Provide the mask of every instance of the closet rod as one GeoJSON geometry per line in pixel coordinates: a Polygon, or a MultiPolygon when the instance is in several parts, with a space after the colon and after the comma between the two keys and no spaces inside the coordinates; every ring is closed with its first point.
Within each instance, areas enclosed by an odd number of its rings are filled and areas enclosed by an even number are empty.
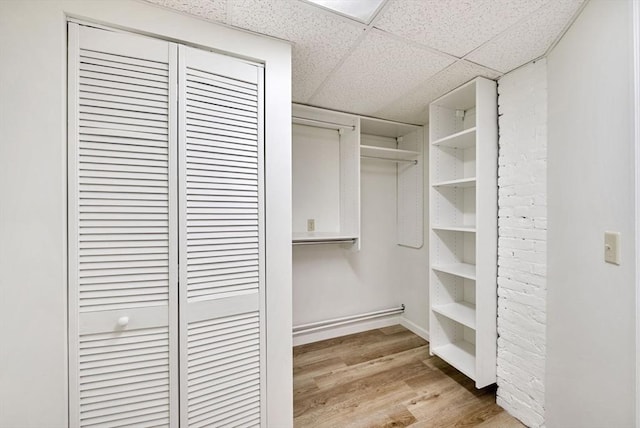
{"type": "Polygon", "coordinates": [[[353,125],[348,125],[340,124],[324,121],[304,118],[293,116],[292,119],[292,123],[323,128],[342,130],[345,129],[355,130],[356,127],[353,125]]]}
{"type": "Polygon", "coordinates": [[[303,240],[293,241],[291,245],[305,245],[326,244],[336,244],[349,243],[354,244],[357,238],[350,238],[348,239],[337,239],[315,240],[303,240]]]}
{"type": "Polygon", "coordinates": [[[417,165],[418,161],[417,160],[403,159],[396,159],[381,157],[365,155],[361,155],[361,158],[365,158],[381,160],[390,161],[398,163],[404,162],[407,163],[412,163],[413,165],[417,165]]]}

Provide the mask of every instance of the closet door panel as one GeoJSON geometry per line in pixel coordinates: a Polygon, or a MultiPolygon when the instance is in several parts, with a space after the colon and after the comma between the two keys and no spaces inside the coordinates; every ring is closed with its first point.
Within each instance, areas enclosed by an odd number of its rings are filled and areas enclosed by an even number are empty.
{"type": "Polygon", "coordinates": [[[186,209],[180,221],[180,271],[181,391],[182,423],[186,426],[259,426],[262,416],[260,398],[264,381],[262,368],[264,300],[264,274],[262,202],[262,69],[255,65],[221,55],[180,47],[180,89],[185,95],[180,102],[180,205],[186,209]]]}
{"type": "Polygon", "coordinates": [[[177,314],[177,244],[175,189],[175,124],[177,117],[171,99],[175,104],[177,53],[176,45],[142,37],[69,24],[69,227],[70,397],[72,426],[142,426],[177,425],[177,314]]]}

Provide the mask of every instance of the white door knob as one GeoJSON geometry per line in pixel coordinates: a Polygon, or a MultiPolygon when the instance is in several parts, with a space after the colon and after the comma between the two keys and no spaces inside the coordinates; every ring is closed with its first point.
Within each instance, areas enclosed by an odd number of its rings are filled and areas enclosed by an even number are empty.
{"type": "Polygon", "coordinates": [[[127,326],[129,322],[129,317],[127,316],[123,316],[119,318],[117,322],[118,326],[123,327],[127,326]]]}

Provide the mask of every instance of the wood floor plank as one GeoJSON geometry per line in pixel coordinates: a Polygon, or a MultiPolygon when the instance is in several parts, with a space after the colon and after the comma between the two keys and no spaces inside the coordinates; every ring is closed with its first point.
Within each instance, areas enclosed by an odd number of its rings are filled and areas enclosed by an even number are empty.
{"type": "Polygon", "coordinates": [[[488,419],[476,426],[476,428],[524,428],[525,426],[521,422],[509,415],[506,411],[502,410],[501,412],[494,416],[488,419]]]}
{"type": "Polygon", "coordinates": [[[337,384],[349,382],[357,379],[369,377],[393,368],[401,367],[413,361],[421,362],[428,350],[428,346],[423,346],[394,354],[374,359],[373,360],[335,370],[315,378],[317,385],[321,388],[329,388],[337,384]]]}
{"type": "Polygon", "coordinates": [[[334,412],[332,406],[349,400],[367,400],[372,403],[377,403],[384,408],[390,403],[381,400],[375,393],[380,392],[390,384],[392,389],[399,386],[412,392],[409,398],[415,396],[413,390],[404,383],[403,379],[411,377],[424,370],[424,364],[418,360],[413,360],[394,367],[389,367],[385,370],[363,376],[354,376],[347,380],[333,383],[319,389],[294,403],[294,416],[299,416],[304,413],[314,412],[334,412]]]}
{"type": "Polygon", "coordinates": [[[372,343],[365,344],[358,349],[354,350],[343,357],[344,361],[348,366],[391,355],[419,347],[429,345],[425,340],[406,330],[387,335],[383,340],[379,340],[372,343]]]}
{"type": "Polygon", "coordinates": [[[378,330],[383,334],[387,335],[389,334],[393,334],[399,332],[404,332],[408,330],[400,324],[390,326],[381,328],[378,330]]]}
{"type": "Polygon", "coordinates": [[[355,428],[365,426],[377,426],[376,421],[367,421],[367,418],[381,409],[381,403],[397,403],[407,399],[416,394],[404,382],[394,382],[380,386],[370,386],[356,390],[338,400],[333,398],[319,410],[304,413],[296,417],[296,426],[313,427],[340,427],[347,426],[355,428]]]}
{"type": "Polygon", "coordinates": [[[299,428],[311,428],[410,427],[414,428],[471,427],[522,428],[522,424],[507,413],[495,403],[495,385],[479,390],[471,380],[439,358],[429,355],[427,342],[400,326],[393,326],[300,346],[294,349],[294,427],[299,428]]]}

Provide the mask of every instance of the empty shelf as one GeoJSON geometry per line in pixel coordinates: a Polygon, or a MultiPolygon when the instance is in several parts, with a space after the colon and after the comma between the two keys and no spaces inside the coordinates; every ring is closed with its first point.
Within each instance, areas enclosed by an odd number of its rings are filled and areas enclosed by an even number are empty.
{"type": "Polygon", "coordinates": [[[461,188],[472,187],[476,185],[476,177],[470,177],[468,178],[463,178],[461,179],[449,180],[435,183],[431,186],[436,187],[456,187],[461,188]]]}
{"type": "Polygon", "coordinates": [[[433,225],[432,228],[434,230],[453,231],[466,232],[472,233],[477,231],[475,226],[467,226],[447,225],[433,225]]]}
{"type": "Polygon", "coordinates": [[[476,272],[475,265],[470,264],[466,263],[457,263],[453,264],[446,264],[442,265],[436,264],[432,266],[432,269],[442,272],[473,280],[477,279],[476,278],[476,272]]]}
{"type": "Polygon", "coordinates": [[[475,345],[465,341],[461,341],[440,346],[432,349],[432,352],[453,366],[472,379],[476,380],[475,371],[475,345]]]}
{"type": "Polygon", "coordinates": [[[473,127],[451,135],[439,139],[431,143],[436,146],[440,146],[466,149],[475,146],[476,140],[476,129],[477,128],[473,127]]]}
{"type": "Polygon", "coordinates": [[[363,156],[375,157],[396,160],[412,160],[418,157],[420,153],[413,151],[379,147],[375,146],[361,145],[360,148],[360,154],[363,156]]]}
{"type": "Polygon", "coordinates": [[[344,234],[329,232],[304,232],[300,233],[294,233],[292,238],[293,243],[306,243],[313,242],[318,243],[325,242],[329,243],[333,242],[354,241],[357,239],[357,236],[349,234],[344,234]]]}
{"type": "Polygon", "coordinates": [[[465,302],[454,302],[441,305],[436,305],[432,306],[433,311],[445,316],[459,323],[475,330],[475,315],[476,317],[475,305],[465,302]]]}

